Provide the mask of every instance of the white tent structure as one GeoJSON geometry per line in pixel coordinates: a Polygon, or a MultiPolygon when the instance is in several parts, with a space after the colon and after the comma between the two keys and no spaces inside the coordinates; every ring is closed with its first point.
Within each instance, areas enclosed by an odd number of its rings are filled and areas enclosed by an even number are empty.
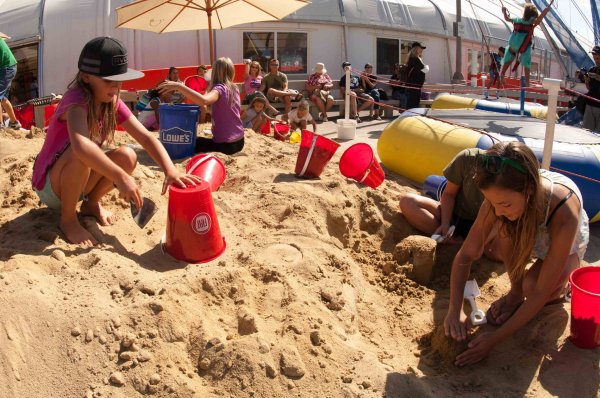
{"type": "MultiPolygon", "coordinates": [[[[305,79],[316,62],[325,62],[333,79],[341,75],[341,62],[349,59],[358,70],[367,62],[375,65],[375,74],[388,75],[391,63],[403,60],[412,41],[419,41],[428,47],[423,57],[432,69],[427,78],[428,82],[449,83],[456,64],[453,24],[456,19],[455,0],[312,0],[312,3],[281,21],[248,24],[215,31],[216,56],[229,56],[235,62],[241,62],[243,58],[253,58],[262,61],[274,56],[280,58],[291,79],[305,79]]],[[[93,37],[105,35],[115,37],[123,41],[129,50],[130,68],[147,69],[195,65],[209,62],[208,31],[199,31],[159,34],[115,28],[115,8],[131,2],[131,0],[0,0],[0,30],[12,37],[8,42],[19,62],[15,91],[20,93],[18,100],[62,92],[75,75],[78,56],[83,45],[93,37]]],[[[483,70],[487,64],[487,50],[484,43],[489,42],[493,50],[506,42],[512,28],[502,18],[499,0],[462,0],[462,75],[483,70]]],[[[554,53],[540,29],[536,29],[533,76],[566,77],[554,53]]],[[[514,0],[503,0],[514,16],[523,12],[514,0]]],[[[591,46],[592,36],[584,46],[591,46]]]]}

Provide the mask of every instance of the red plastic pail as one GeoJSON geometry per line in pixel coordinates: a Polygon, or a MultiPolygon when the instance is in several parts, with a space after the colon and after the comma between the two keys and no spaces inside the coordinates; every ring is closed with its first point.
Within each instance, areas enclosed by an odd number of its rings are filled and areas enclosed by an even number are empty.
{"type": "Polygon", "coordinates": [[[600,267],[591,266],[587,266],[576,269],[570,274],[570,282],[572,291],[571,312],[570,339],[577,346],[581,348],[594,348],[600,346],[600,267]]]}
{"type": "Polygon", "coordinates": [[[331,158],[339,147],[339,144],[325,137],[316,134],[307,130],[303,130],[295,170],[296,175],[300,177],[311,178],[318,178],[331,158]]]}
{"type": "Polygon", "coordinates": [[[220,230],[209,184],[202,180],[198,185],[181,188],[171,185],[169,191],[165,251],[178,260],[193,263],[201,263],[215,259],[224,252],[226,245],[220,230]]]}
{"type": "Polygon", "coordinates": [[[211,191],[216,192],[226,178],[226,171],[225,166],[221,160],[211,154],[199,154],[190,159],[186,166],[186,173],[198,176],[209,184],[211,191]]]}
{"type": "Polygon", "coordinates": [[[264,135],[270,135],[271,133],[271,125],[267,120],[262,126],[260,130],[260,133],[264,135]]]}
{"type": "Polygon", "coordinates": [[[281,123],[274,123],[273,126],[273,135],[275,139],[281,141],[285,141],[290,129],[290,125],[289,124],[281,123]]]}
{"type": "Polygon", "coordinates": [[[349,147],[342,155],[339,164],[340,171],[345,177],[353,179],[359,182],[374,188],[378,187],[384,181],[385,174],[379,163],[375,157],[372,148],[367,143],[358,143],[349,147]]]}

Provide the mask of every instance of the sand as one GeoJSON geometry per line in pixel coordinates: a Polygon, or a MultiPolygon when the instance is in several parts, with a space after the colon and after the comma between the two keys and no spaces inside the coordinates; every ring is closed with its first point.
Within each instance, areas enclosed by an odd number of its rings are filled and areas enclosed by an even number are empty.
{"type": "MultiPolygon", "coordinates": [[[[486,361],[461,369],[442,356],[432,333],[442,321],[448,304],[449,269],[457,247],[435,246],[429,238],[419,237],[398,212],[398,195],[414,191],[409,182],[391,173],[377,190],[362,186],[341,176],[338,169],[339,150],[318,180],[303,180],[293,176],[297,147],[249,132],[244,152],[235,156],[217,155],[226,165],[228,178],[213,198],[227,249],[218,259],[201,265],[182,263],[162,253],[159,243],[166,225],[168,196],[161,196],[162,173],[143,151],[139,151],[139,165],[133,174],[144,194],[156,201],[160,210],[143,231],[132,222],[127,205],[110,193],[104,204],[119,216],[114,226],[103,227],[87,216],[82,221],[101,243],[92,249],[66,243],[58,229],[56,213],[39,204],[30,184],[33,161],[43,142],[44,132],[0,130],[0,333],[0,397],[135,397],[145,395],[160,397],[523,397],[598,397],[600,350],[579,350],[568,340],[570,303],[546,306],[535,319],[494,350],[486,361]]],[[[483,309],[508,290],[508,280],[501,265],[479,260],[472,269],[481,289],[478,305],[483,309]]],[[[590,261],[598,261],[598,233],[594,232],[590,261]]],[[[124,134],[117,134],[117,144],[129,143],[124,134]]]]}

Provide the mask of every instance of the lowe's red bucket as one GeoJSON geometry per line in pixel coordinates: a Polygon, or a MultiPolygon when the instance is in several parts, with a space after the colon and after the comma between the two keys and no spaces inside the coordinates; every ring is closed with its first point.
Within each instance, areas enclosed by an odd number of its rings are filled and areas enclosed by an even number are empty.
{"type": "Polygon", "coordinates": [[[211,154],[199,154],[190,159],[186,166],[186,173],[197,176],[208,183],[212,192],[216,192],[226,178],[226,171],[225,166],[221,160],[211,154]]]}
{"type": "Polygon", "coordinates": [[[367,143],[358,143],[349,147],[342,155],[339,164],[340,171],[345,177],[350,178],[373,188],[378,187],[384,181],[385,174],[374,154],[372,148],[367,143]]]}
{"type": "Polygon", "coordinates": [[[164,248],[166,252],[178,260],[193,263],[202,263],[215,259],[224,252],[226,244],[220,230],[209,184],[202,180],[198,185],[181,188],[171,185],[169,191],[166,237],[164,248]]]}
{"type": "Polygon", "coordinates": [[[423,184],[423,191],[424,195],[433,199],[433,200],[440,201],[443,192],[445,188],[447,183],[447,179],[445,177],[437,175],[429,175],[425,180],[423,184]]]}
{"type": "Polygon", "coordinates": [[[159,104],[159,110],[160,128],[159,135],[159,139],[167,151],[171,159],[180,159],[194,155],[195,151],[196,133],[196,129],[199,113],[199,106],[195,105],[181,104],[159,104]]]}
{"type": "Polygon", "coordinates": [[[295,168],[295,172],[298,177],[311,178],[318,178],[340,145],[333,141],[308,130],[302,130],[302,136],[296,164],[295,168]]]}
{"type": "Polygon", "coordinates": [[[571,311],[570,338],[575,345],[581,348],[594,348],[600,346],[600,267],[594,266],[587,266],[576,269],[572,272],[569,278],[572,290],[571,311]]]}

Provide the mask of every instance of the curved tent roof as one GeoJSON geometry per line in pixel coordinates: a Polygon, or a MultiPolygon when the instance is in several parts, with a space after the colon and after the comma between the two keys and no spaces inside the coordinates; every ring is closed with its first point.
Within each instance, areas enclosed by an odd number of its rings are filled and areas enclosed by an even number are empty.
{"type": "MultiPolygon", "coordinates": [[[[308,22],[345,22],[350,25],[367,25],[396,30],[435,34],[445,36],[453,36],[453,23],[456,19],[456,2],[451,0],[313,0],[311,4],[286,17],[285,20],[308,22]]],[[[465,26],[463,39],[478,42],[482,41],[481,29],[490,45],[503,45],[507,41],[512,29],[511,25],[504,21],[498,0],[462,0],[461,19],[465,26]]],[[[536,48],[541,49],[551,49],[541,31],[536,29],[536,48]]],[[[512,15],[518,15],[522,12],[522,8],[509,1],[504,1],[512,15]]]]}

